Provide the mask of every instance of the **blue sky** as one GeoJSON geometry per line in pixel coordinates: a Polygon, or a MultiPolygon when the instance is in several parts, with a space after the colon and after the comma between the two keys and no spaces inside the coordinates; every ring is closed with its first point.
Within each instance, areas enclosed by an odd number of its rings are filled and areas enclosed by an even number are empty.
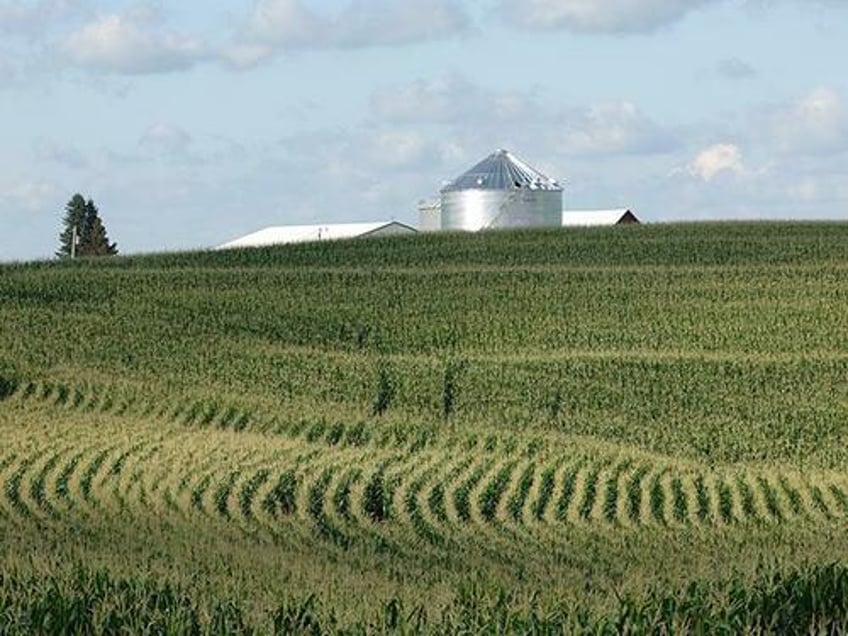
{"type": "Polygon", "coordinates": [[[848,0],[333,0],[244,0],[172,3],[71,0],[0,1],[0,261],[49,257],[54,252],[64,203],[77,191],[96,200],[110,234],[124,253],[208,247],[268,225],[396,219],[416,223],[416,203],[498,147],[505,147],[566,184],[566,208],[630,207],[648,221],[748,218],[848,218],[848,0]]]}

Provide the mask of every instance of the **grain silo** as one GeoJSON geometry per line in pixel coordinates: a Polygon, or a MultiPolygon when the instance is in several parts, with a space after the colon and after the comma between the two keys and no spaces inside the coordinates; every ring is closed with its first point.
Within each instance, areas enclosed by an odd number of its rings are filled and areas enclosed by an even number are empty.
{"type": "Polygon", "coordinates": [[[441,229],[475,231],[493,228],[531,227],[546,226],[557,227],[561,225],[563,189],[556,181],[536,170],[506,150],[498,150],[441,189],[441,229]]]}
{"type": "Polygon", "coordinates": [[[441,200],[421,200],[418,205],[419,221],[419,232],[432,232],[442,230],[442,223],[441,200]]]}

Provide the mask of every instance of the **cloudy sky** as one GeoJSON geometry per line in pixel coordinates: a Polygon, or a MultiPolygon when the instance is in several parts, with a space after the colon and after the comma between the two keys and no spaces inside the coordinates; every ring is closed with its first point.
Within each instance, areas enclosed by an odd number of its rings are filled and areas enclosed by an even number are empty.
{"type": "Polygon", "coordinates": [[[649,222],[725,218],[848,218],[848,0],[187,0],[179,3],[78,0],[0,1],[0,261],[46,257],[54,253],[63,206],[76,191],[96,200],[110,234],[124,253],[211,246],[267,225],[395,219],[416,223],[416,203],[498,147],[505,147],[566,184],[566,208],[631,207],[649,222]]]}

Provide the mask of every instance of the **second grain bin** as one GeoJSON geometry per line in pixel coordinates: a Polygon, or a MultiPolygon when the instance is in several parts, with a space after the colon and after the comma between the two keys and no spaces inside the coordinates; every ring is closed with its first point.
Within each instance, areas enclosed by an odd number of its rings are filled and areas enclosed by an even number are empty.
{"type": "Polygon", "coordinates": [[[441,189],[441,229],[472,231],[501,228],[561,226],[563,190],[558,182],[536,170],[520,159],[506,150],[498,150],[441,189]]]}

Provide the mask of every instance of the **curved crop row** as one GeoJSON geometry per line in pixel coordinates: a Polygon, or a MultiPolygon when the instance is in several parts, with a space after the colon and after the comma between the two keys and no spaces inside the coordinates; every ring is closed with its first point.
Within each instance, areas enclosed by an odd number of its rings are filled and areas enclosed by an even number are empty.
{"type": "Polygon", "coordinates": [[[101,424],[87,429],[53,427],[43,437],[28,430],[8,433],[0,457],[0,518],[19,524],[62,524],[69,518],[106,517],[154,518],[170,515],[218,524],[245,534],[298,545],[308,541],[336,551],[365,543],[383,551],[444,553],[460,545],[477,545],[493,558],[522,558],[533,553],[540,540],[568,536],[568,526],[629,527],[702,527],[844,521],[848,514],[848,480],[837,474],[806,475],[763,469],[709,469],[621,456],[585,455],[525,458],[519,451],[494,455],[463,449],[431,449],[425,453],[375,447],[334,447],[269,436],[222,431],[212,432],[150,424],[122,437],[101,424]]]}

